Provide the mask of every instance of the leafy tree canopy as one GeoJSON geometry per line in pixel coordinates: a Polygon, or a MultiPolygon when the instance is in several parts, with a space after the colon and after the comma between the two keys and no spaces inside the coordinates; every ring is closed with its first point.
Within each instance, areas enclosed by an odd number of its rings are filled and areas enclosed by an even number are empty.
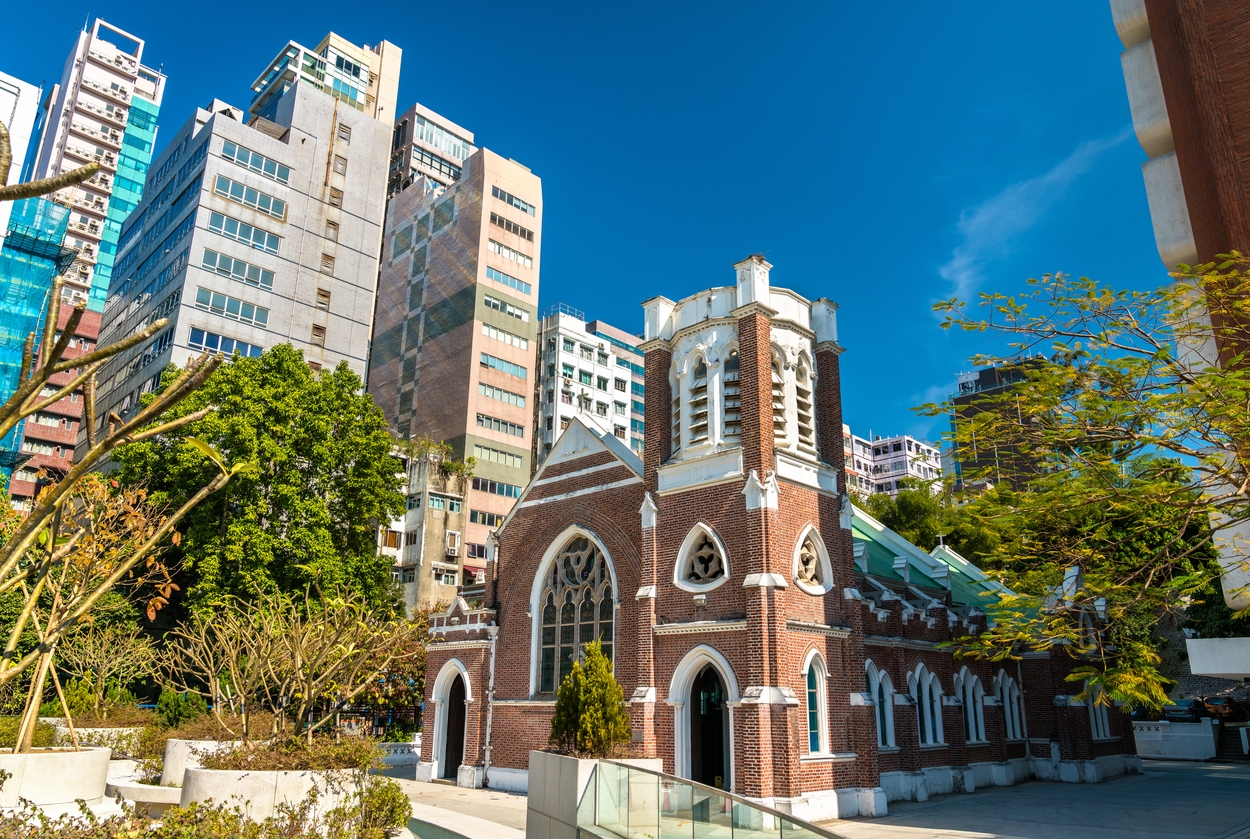
{"type": "MultiPolygon", "coordinates": [[[[186,517],[178,550],[189,585],[188,593],[192,607],[214,603],[227,594],[247,598],[258,590],[301,594],[309,583],[355,591],[374,603],[391,603],[390,562],[377,554],[376,525],[399,515],[403,509],[401,463],[392,454],[394,444],[383,415],[363,389],[363,382],[345,363],[314,376],[296,349],[283,343],[254,358],[237,357],[220,368],[201,389],[177,406],[174,416],[215,404],[218,409],[188,426],[120,449],[115,457],[120,468],[115,477],[124,485],[146,485],[154,501],[179,504],[217,470],[207,443],[228,461],[245,464],[225,490],[199,506],[186,517]]],[[[177,371],[170,369],[162,380],[168,384],[177,371]]]]}
{"type": "Polygon", "coordinates": [[[993,553],[1000,543],[1000,538],[995,528],[980,515],[976,508],[953,506],[946,496],[932,494],[927,483],[916,486],[905,483],[895,498],[883,493],[871,494],[861,502],[865,511],[889,528],[924,550],[930,551],[941,542],[972,562],[978,562],[993,553]]]}
{"type": "MultiPolygon", "coordinates": [[[[978,311],[955,299],[936,306],[948,316],[943,326],[1007,339],[1012,353],[1006,357],[978,356],[974,364],[1012,364],[1029,357],[1022,380],[1000,392],[985,395],[956,421],[953,443],[959,450],[1008,453],[980,474],[965,472],[966,481],[988,480],[998,485],[968,505],[980,518],[993,522],[1003,541],[984,564],[1018,594],[993,611],[997,626],[978,639],[963,639],[962,653],[998,658],[1059,643],[1086,662],[1072,674],[1129,705],[1156,705],[1166,700],[1150,628],[1160,615],[1217,591],[1221,567],[1244,567],[1237,546],[1220,542],[1230,525],[1250,521],[1250,413],[1250,371],[1245,362],[1243,324],[1250,323],[1250,261],[1235,254],[1224,263],[1177,271],[1174,284],[1143,292],[1116,290],[1089,279],[1047,274],[1022,295],[980,294],[978,311]],[[1079,569],[1084,586],[1064,588],[1068,569],[1079,569]]],[[[920,408],[929,416],[947,416],[957,408],[950,403],[920,408]]]]}

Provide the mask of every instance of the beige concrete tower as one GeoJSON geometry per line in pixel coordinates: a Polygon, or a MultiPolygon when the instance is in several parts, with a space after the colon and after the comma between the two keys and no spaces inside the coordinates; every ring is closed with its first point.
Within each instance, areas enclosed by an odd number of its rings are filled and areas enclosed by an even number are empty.
{"type": "Polygon", "coordinates": [[[451,443],[455,456],[476,457],[477,467],[466,498],[465,575],[485,567],[487,538],[510,510],[529,478],[533,422],[538,284],[542,213],[541,181],[527,167],[482,148],[466,159],[458,178],[449,187],[422,176],[390,199],[385,227],[368,388],[400,437],[428,437],[451,443]]]}

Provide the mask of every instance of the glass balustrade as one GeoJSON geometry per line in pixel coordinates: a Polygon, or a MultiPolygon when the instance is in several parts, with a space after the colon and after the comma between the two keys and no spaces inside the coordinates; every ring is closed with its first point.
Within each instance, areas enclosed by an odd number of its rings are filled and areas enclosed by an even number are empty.
{"type": "Polygon", "coordinates": [[[739,796],[718,789],[638,767],[604,760],[599,762],[578,808],[578,827],[587,833],[610,839],[615,836],[624,839],[843,839],[836,834],[739,796]]]}

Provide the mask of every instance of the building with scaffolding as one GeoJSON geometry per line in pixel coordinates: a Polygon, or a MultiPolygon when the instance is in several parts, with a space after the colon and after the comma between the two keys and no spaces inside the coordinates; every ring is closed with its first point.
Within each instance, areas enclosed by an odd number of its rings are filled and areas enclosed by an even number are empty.
{"type": "Polygon", "coordinates": [[[70,208],[67,244],[78,250],[78,258],[65,275],[64,296],[73,301],[87,300],[90,311],[103,312],[109,289],[122,225],[141,200],[155,142],[157,120],[165,84],[164,74],[143,65],[144,41],[119,28],[98,19],[80,34],[67,60],[60,83],[51,87],[35,130],[42,133],[37,154],[25,180],[51,177],[96,161],[102,168],[86,182],[59,191],[54,199],[70,208]]]}
{"type": "MultiPolygon", "coordinates": [[[[0,122],[3,122],[9,133],[11,160],[9,171],[1,174],[7,175],[6,184],[18,182],[34,133],[42,94],[42,88],[0,71],[0,122]]],[[[7,232],[11,202],[0,202],[0,247],[7,232]]]]}
{"type": "MultiPolygon", "coordinates": [[[[16,390],[23,374],[23,350],[28,337],[34,332],[38,341],[47,307],[49,294],[55,276],[68,268],[78,254],[63,245],[70,216],[68,209],[46,199],[32,198],[13,202],[3,247],[0,251],[0,401],[7,401],[16,390]]],[[[19,423],[0,440],[0,466],[7,482],[16,466],[26,458],[22,451],[23,423],[19,423]]],[[[73,445],[63,454],[72,459],[73,445]]]]}

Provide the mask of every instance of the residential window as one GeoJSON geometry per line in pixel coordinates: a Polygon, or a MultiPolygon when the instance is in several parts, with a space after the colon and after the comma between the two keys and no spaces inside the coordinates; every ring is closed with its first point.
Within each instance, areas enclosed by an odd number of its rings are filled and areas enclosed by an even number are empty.
{"type": "Polygon", "coordinates": [[[562,343],[563,351],[571,353],[575,351],[574,342],[568,338],[564,338],[562,343]]]}
{"type": "Polygon", "coordinates": [[[470,143],[447,130],[437,124],[426,120],[423,116],[418,116],[414,130],[416,137],[459,160],[466,160],[472,154],[472,147],[470,143]]]}
{"type": "Polygon", "coordinates": [[[346,175],[347,169],[347,159],[340,155],[335,155],[333,159],[333,172],[340,175],[346,175]]]}
{"type": "Polygon", "coordinates": [[[526,401],[525,396],[482,383],[478,383],[478,390],[479,394],[494,399],[519,407],[525,407],[526,401]]]}
{"type": "Polygon", "coordinates": [[[523,438],[524,436],[524,427],[515,423],[510,422],[487,415],[478,413],[476,421],[477,426],[505,434],[523,438]]]}
{"type": "Polygon", "coordinates": [[[380,547],[385,548],[399,548],[402,536],[402,534],[398,531],[388,529],[381,532],[381,542],[380,547]]]}
{"type": "Polygon", "coordinates": [[[279,250],[279,237],[248,224],[216,212],[211,212],[209,223],[210,231],[246,244],[269,253],[277,254],[279,250]]]}
{"type": "Polygon", "coordinates": [[[613,402],[615,413],[619,415],[624,415],[626,412],[626,406],[623,402],[613,402]]]}
{"type": "MultiPolygon", "coordinates": [[[[460,179],[462,172],[461,167],[457,166],[441,157],[414,146],[412,150],[412,159],[414,163],[420,164],[454,181],[460,179]]],[[[420,170],[414,169],[413,173],[418,174],[420,170]]]]}
{"type": "Polygon", "coordinates": [[[492,195],[496,198],[532,216],[535,216],[535,207],[532,205],[492,185],[492,195]]]}
{"type": "Polygon", "coordinates": [[[488,266],[486,269],[486,274],[488,278],[526,294],[531,293],[531,285],[528,283],[511,276],[488,266]]]}
{"type": "Polygon", "coordinates": [[[328,290],[319,288],[317,291],[316,302],[316,308],[325,311],[329,311],[331,298],[331,292],[328,290]]]}
{"type": "Polygon", "coordinates": [[[645,396],[645,387],[643,383],[637,382],[631,382],[631,394],[641,397],[645,396]]]}
{"type": "Polygon", "coordinates": [[[614,425],[614,436],[620,439],[626,439],[627,434],[626,427],[619,425],[614,425]]]}
{"type": "Polygon", "coordinates": [[[319,325],[313,325],[311,329],[311,335],[310,342],[313,346],[324,347],[326,332],[326,327],[319,325]]]}
{"type": "Polygon", "coordinates": [[[529,311],[516,306],[488,295],[483,295],[483,301],[485,306],[513,317],[527,323],[530,319],[530,315],[529,311]]]}
{"type": "Polygon", "coordinates": [[[191,328],[188,343],[191,348],[216,354],[231,355],[236,352],[243,356],[254,357],[260,356],[262,352],[262,347],[196,328],[191,328]]]}
{"type": "Polygon", "coordinates": [[[485,353],[481,353],[480,358],[480,362],[481,366],[498,370],[523,379],[527,378],[527,371],[525,367],[507,361],[485,353]]]}
{"type": "Polygon", "coordinates": [[[594,348],[584,344],[579,346],[580,353],[580,357],[585,360],[594,360],[594,348]]]}
{"type": "Polygon", "coordinates": [[[487,324],[483,324],[483,335],[503,342],[524,350],[528,349],[528,339],[487,324]]]}
{"type": "Polygon", "coordinates": [[[474,524],[478,524],[490,527],[497,527],[502,523],[504,516],[497,514],[484,511],[474,510],[470,510],[470,522],[474,524]]]}
{"type": "Polygon", "coordinates": [[[485,544],[471,543],[466,543],[466,558],[487,559],[487,548],[485,544]]]}
{"type": "Polygon", "coordinates": [[[579,373],[579,379],[581,384],[589,386],[593,386],[593,374],[587,371],[581,370],[579,373]]]}
{"type": "Polygon", "coordinates": [[[523,468],[524,464],[523,456],[510,453],[481,445],[475,444],[474,455],[477,460],[481,461],[498,463],[511,468],[523,468]]]}
{"type": "Polygon", "coordinates": [[[554,404],[554,391],[549,389],[546,392],[546,404],[554,404]]]}
{"type": "Polygon", "coordinates": [[[341,208],[344,194],[342,189],[331,187],[329,190],[328,204],[333,207],[341,208]]]}
{"type": "Polygon", "coordinates": [[[597,388],[604,391],[608,390],[608,381],[607,377],[599,376],[596,383],[597,388]]]}
{"type": "Polygon", "coordinates": [[[289,182],[290,168],[272,159],[227,140],[223,144],[222,156],[241,166],[279,183],[285,184],[289,182]]]}
{"type": "Polygon", "coordinates": [[[492,252],[527,268],[533,268],[533,263],[532,258],[513,249],[495,241],[492,239],[488,239],[488,248],[492,252]]]}
{"type": "Polygon", "coordinates": [[[342,140],[343,142],[350,143],[352,130],[349,126],[339,123],[337,130],[338,139],[342,140]]]}
{"type": "Polygon", "coordinates": [[[321,263],[320,268],[322,273],[330,275],[334,274],[335,262],[335,257],[332,255],[323,253],[321,257],[321,263]]]}
{"type": "Polygon", "coordinates": [[[475,490],[510,498],[519,498],[522,491],[522,487],[502,482],[478,477],[472,478],[472,488],[475,490]]]}
{"type": "Polygon", "coordinates": [[[273,289],[274,277],[274,272],[228,256],[206,248],[203,253],[202,264],[203,268],[236,281],[268,290],[273,289]]]}
{"type": "Polygon", "coordinates": [[[561,393],[561,403],[571,405],[573,404],[573,398],[572,393],[564,389],[561,393]]]}
{"type": "Polygon", "coordinates": [[[596,414],[600,416],[608,416],[608,404],[601,402],[596,402],[596,414]]]}
{"type": "Polygon", "coordinates": [[[280,199],[233,180],[223,175],[216,175],[214,190],[216,194],[281,220],[285,218],[286,202],[280,199]]]}
{"type": "Polygon", "coordinates": [[[631,401],[631,412],[639,414],[645,414],[645,406],[643,402],[635,401],[631,401]]]}
{"type": "Polygon", "coordinates": [[[197,291],[195,304],[197,308],[238,321],[263,327],[267,325],[269,310],[205,288],[199,287],[197,291]]]}
{"type": "Polygon", "coordinates": [[[489,215],[491,223],[508,231],[530,242],[534,242],[534,236],[533,232],[493,212],[489,215]]]}
{"type": "Polygon", "coordinates": [[[339,226],[337,222],[327,220],[325,224],[325,238],[330,241],[334,242],[338,242],[339,226]]]}

